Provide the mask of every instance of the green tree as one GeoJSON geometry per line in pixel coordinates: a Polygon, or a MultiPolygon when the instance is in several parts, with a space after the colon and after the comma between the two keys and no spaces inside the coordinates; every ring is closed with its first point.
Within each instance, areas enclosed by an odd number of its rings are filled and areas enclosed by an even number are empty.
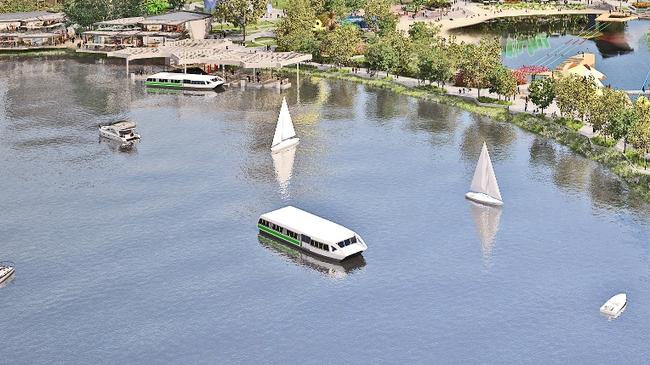
{"type": "Polygon", "coordinates": [[[246,27],[250,24],[256,24],[258,20],[266,10],[266,0],[222,0],[219,4],[217,9],[220,15],[227,21],[242,29],[243,37],[244,44],[246,40],[246,27]]]}
{"type": "MultiPolygon", "coordinates": [[[[630,130],[629,141],[634,147],[645,155],[650,151],[650,101],[644,96],[640,96],[635,103],[635,107],[638,118],[632,129],[630,130]]],[[[647,159],[645,162],[647,168],[647,159]]]]}
{"type": "Polygon", "coordinates": [[[439,38],[440,26],[436,24],[432,24],[423,22],[416,22],[411,24],[408,32],[409,36],[413,42],[419,42],[427,44],[432,44],[437,42],[439,38]]]}
{"type": "Polygon", "coordinates": [[[532,103],[541,109],[543,114],[545,109],[552,103],[555,98],[555,83],[553,79],[549,77],[537,79],[532,82],[529,87],[529,96],[532,103]]]}
{"type": "Polygon", "coordinates": [[[556,101],[563,116],[569,116],[573,118],[579,119],[584,122],[586,116],[593,110],[593,103],[596,97],[596,92],[597,88],[592,78],[587,78],[576,75],[568,75],[556,80],[556,101]]]}
{"type": "Polygon", "coordinates": [[[489,76],[495,68],[501,64],[501,47],[499,41],[495,38],[481,40],[478,45],[472,44],[463,45],[463,54],[459,64],[459,70],[462,76],[463,83],[469,87],[478,89],[478,96],[480,96],[480,90],[489,86],[489,76]]]}
{"type": "Polygon", "coordinates": [[[635,127],[639,119],[638,113],[635,108],[629,107],[614,115],[612,120],[608,124],[608,133],[616,140],[623,139],[624,143],[623,152],[626,152],[627,145],[629,136],[631,132],[635,127]]]}
{"type": "Polygon", "coordinates": [[[65,3],[65,6],[64,10],[68,17],[75,23],[85,28],[90,26],[97,22],[110,19],[111,8],[107,2],[103,0],[72,0],[65,3]]]}
{"type": "Polygon", "coordinates": [[[361,41],[360,30],[356,25],[348,24],[336,28],[335,30],[327,33],[324,38],[321,44],[321,50],[323,54],[327,54],[330,60],[337,65],[341,65],[349,63],[351,57],[355,54],[357,47],[361,41]]]}
{"type": "Polygon", "coordinates": [[[167,0],[146,0],[145,5],[146,10],[147,14],[151,15],[155,15],[160,14],[164,12],[171,7],[167,0]]]}
{"type": "Polygon", "coordinates": [[[624,111],[627,105],[627,95],[620,91],[607,88],[602,88],[598,92],[594,91],[594,96],[590,104],[588,113],[589,117],[589,122],[592,124],[594,131],[601,131],[606,137],[616,127],[610,127],[611,121],[615,119],[616,116],[624,111]]]}
{"type": "Polygon", "coordinates": [[[431,48],[426,52],[420,53],[419,64],[418,71],[419,69],[419,78],[422,80],[427,80],[430,82],[436,82],[440,85],[444,85],[454,74],[453,65],[449,56],[443,51],[437,48],[431,48]]]}
{"type": "Polygon", "coordinates": [[[499,94],[499,100],[501,96],[507,97],[511,96],[515,94],[517,89],[517,83],[515,78],[510,70],[502,65],[498,65],[492,69],[488,77],[489,85],[489,92],[499,94]]]}
{"type": "Polygon", "coordinates": [[[396,16],[392,13],[391,8],[392,1],[388,0],[368,0],[364,8],[364,19],[370,30],[383,35],[395,31],[397,22],[396,16]]]}
{"type": "Polygon", "coordinates": [[[317,53],[318,48],[318,42],[315,33],[313,29],[317,19],[309,0],[289,0],[285,11],[287,15],[280,21],[276,31],[276,36],[278,49],[284,51],[294,51],[310,53],[317,53]]]}
{"type": "Polygon", "coordinates": [[[384,37],[374,36],[369,40],[365,57],[371,69],[385,71],[389,74],[396,69],[399,61],[399,56],[396,49],[393,46],[390,37],[384,37]]]}
{"type": "Polygon", "coordinates": [[[185,3],[185,0],[168,0],[169,4],[170,4],[171,8],[179,10],[182,8],[185,3]]]}

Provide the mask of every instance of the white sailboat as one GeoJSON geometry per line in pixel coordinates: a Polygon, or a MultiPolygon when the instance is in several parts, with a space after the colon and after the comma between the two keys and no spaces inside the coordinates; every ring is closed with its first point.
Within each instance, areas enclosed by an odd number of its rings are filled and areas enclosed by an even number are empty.
{"type": "Polygon", "coordinates": [[[285,98],[283,98],[282,104],[276,127],[274,137],[272,142],[271,151],[275,153],[284,149],[298,144],[299,140],[296,135],[285,98]]]}
{"type": "Polygon", "coordinates": [[[483,204],[498,206],[503,205],[502,199],[494,171],[485,142],[484,142],[470,187],[470,192],[466,193],[466,198],[483,204]]]}

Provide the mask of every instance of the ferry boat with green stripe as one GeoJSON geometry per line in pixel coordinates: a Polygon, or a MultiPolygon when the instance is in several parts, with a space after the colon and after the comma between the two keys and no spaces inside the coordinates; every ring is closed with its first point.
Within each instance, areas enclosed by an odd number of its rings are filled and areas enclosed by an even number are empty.
{"type": "Polygon", "coordinates": [[[261,215],[258,221],[258,228],[262,234],[278,239],[292,246],[320,256],[339,261],[358,254],[366,250],[367,246],[359,235],[345,227],[292,206],[288,206],[283,208],[261,215]]]}
{"type": "Polygon", "coordinates": [[[147,77],[144,83],[145,86],[152,87],[189,90],[209,90],[214,89],[224,84],[224,80],[217,76],[180,73],[162,72],[147,77]]]}

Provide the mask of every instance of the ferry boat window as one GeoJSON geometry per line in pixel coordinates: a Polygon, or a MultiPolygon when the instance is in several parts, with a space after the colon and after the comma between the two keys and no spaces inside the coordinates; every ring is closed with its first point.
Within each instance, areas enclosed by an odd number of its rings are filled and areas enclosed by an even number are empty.
{"type": "Polygon", "coordinates": [[[350,239],[351,243],[357,243],[357,239],[355,235],[354,237],[353,237],[350,239]]]}
{"type": "Polygon", "coordinates": [[[323,248],[325,251],[329,251],[329,245],[325,244],[324,243],[323,248]]]}
{"type": "Polygon", "coordinates": [[[307,243],[309,243],[311,240],[312,239],[308,236],[304,235],[301,236],[301,241],[307,243]]]}
{"type": "Polygon", "coordinates": [[[183,83],[186,84],[191,84],[191,81],[189,80],[183,80],[183,83]]]}
{"type": "Polygon", "coordinates": [[[168,82],[168,80],[166,79],[159,79],[159,82],[168,82]]]}
{"type": "Polygon", "coordinates": [[[154,79],[152,78],[147,78],[146,81],[149,82],[154,82],[154,79]]]}

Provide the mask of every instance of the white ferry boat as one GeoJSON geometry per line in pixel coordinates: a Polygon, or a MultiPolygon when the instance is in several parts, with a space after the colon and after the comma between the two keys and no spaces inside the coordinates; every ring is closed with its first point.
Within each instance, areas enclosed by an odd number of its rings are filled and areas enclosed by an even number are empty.
{"type": "Polygon", "coordinates": [[[261,215],[258,221],[258,227],[261,233],[274,237],[290,244],[294,247],[298,247],[313,254],[339,261],[367,250],[367,246],[360,236],[354,232],[338,224],[291,206],[283,208],[261,215]]]}
{"type": "Polygon", "coordinates": [[[135,132],[136,125],[134,122],[128,121],[118,121],[108,125],[104,125],[99,127],[99,132],[100,136],[109,139],[117,141],[124,143],[134,142],[140,139],[140,135],[135,132]]]}
{"type": "Polygon", "coordinates": [[[161,72],[147,77],[144,84],[149,87],[154,87],[178,89],[203,90],[207,90],[214,89],[224,84],[224,80],[220,77],[211,75],[203,75],[193,74],[177,73],[161,72]]]}

